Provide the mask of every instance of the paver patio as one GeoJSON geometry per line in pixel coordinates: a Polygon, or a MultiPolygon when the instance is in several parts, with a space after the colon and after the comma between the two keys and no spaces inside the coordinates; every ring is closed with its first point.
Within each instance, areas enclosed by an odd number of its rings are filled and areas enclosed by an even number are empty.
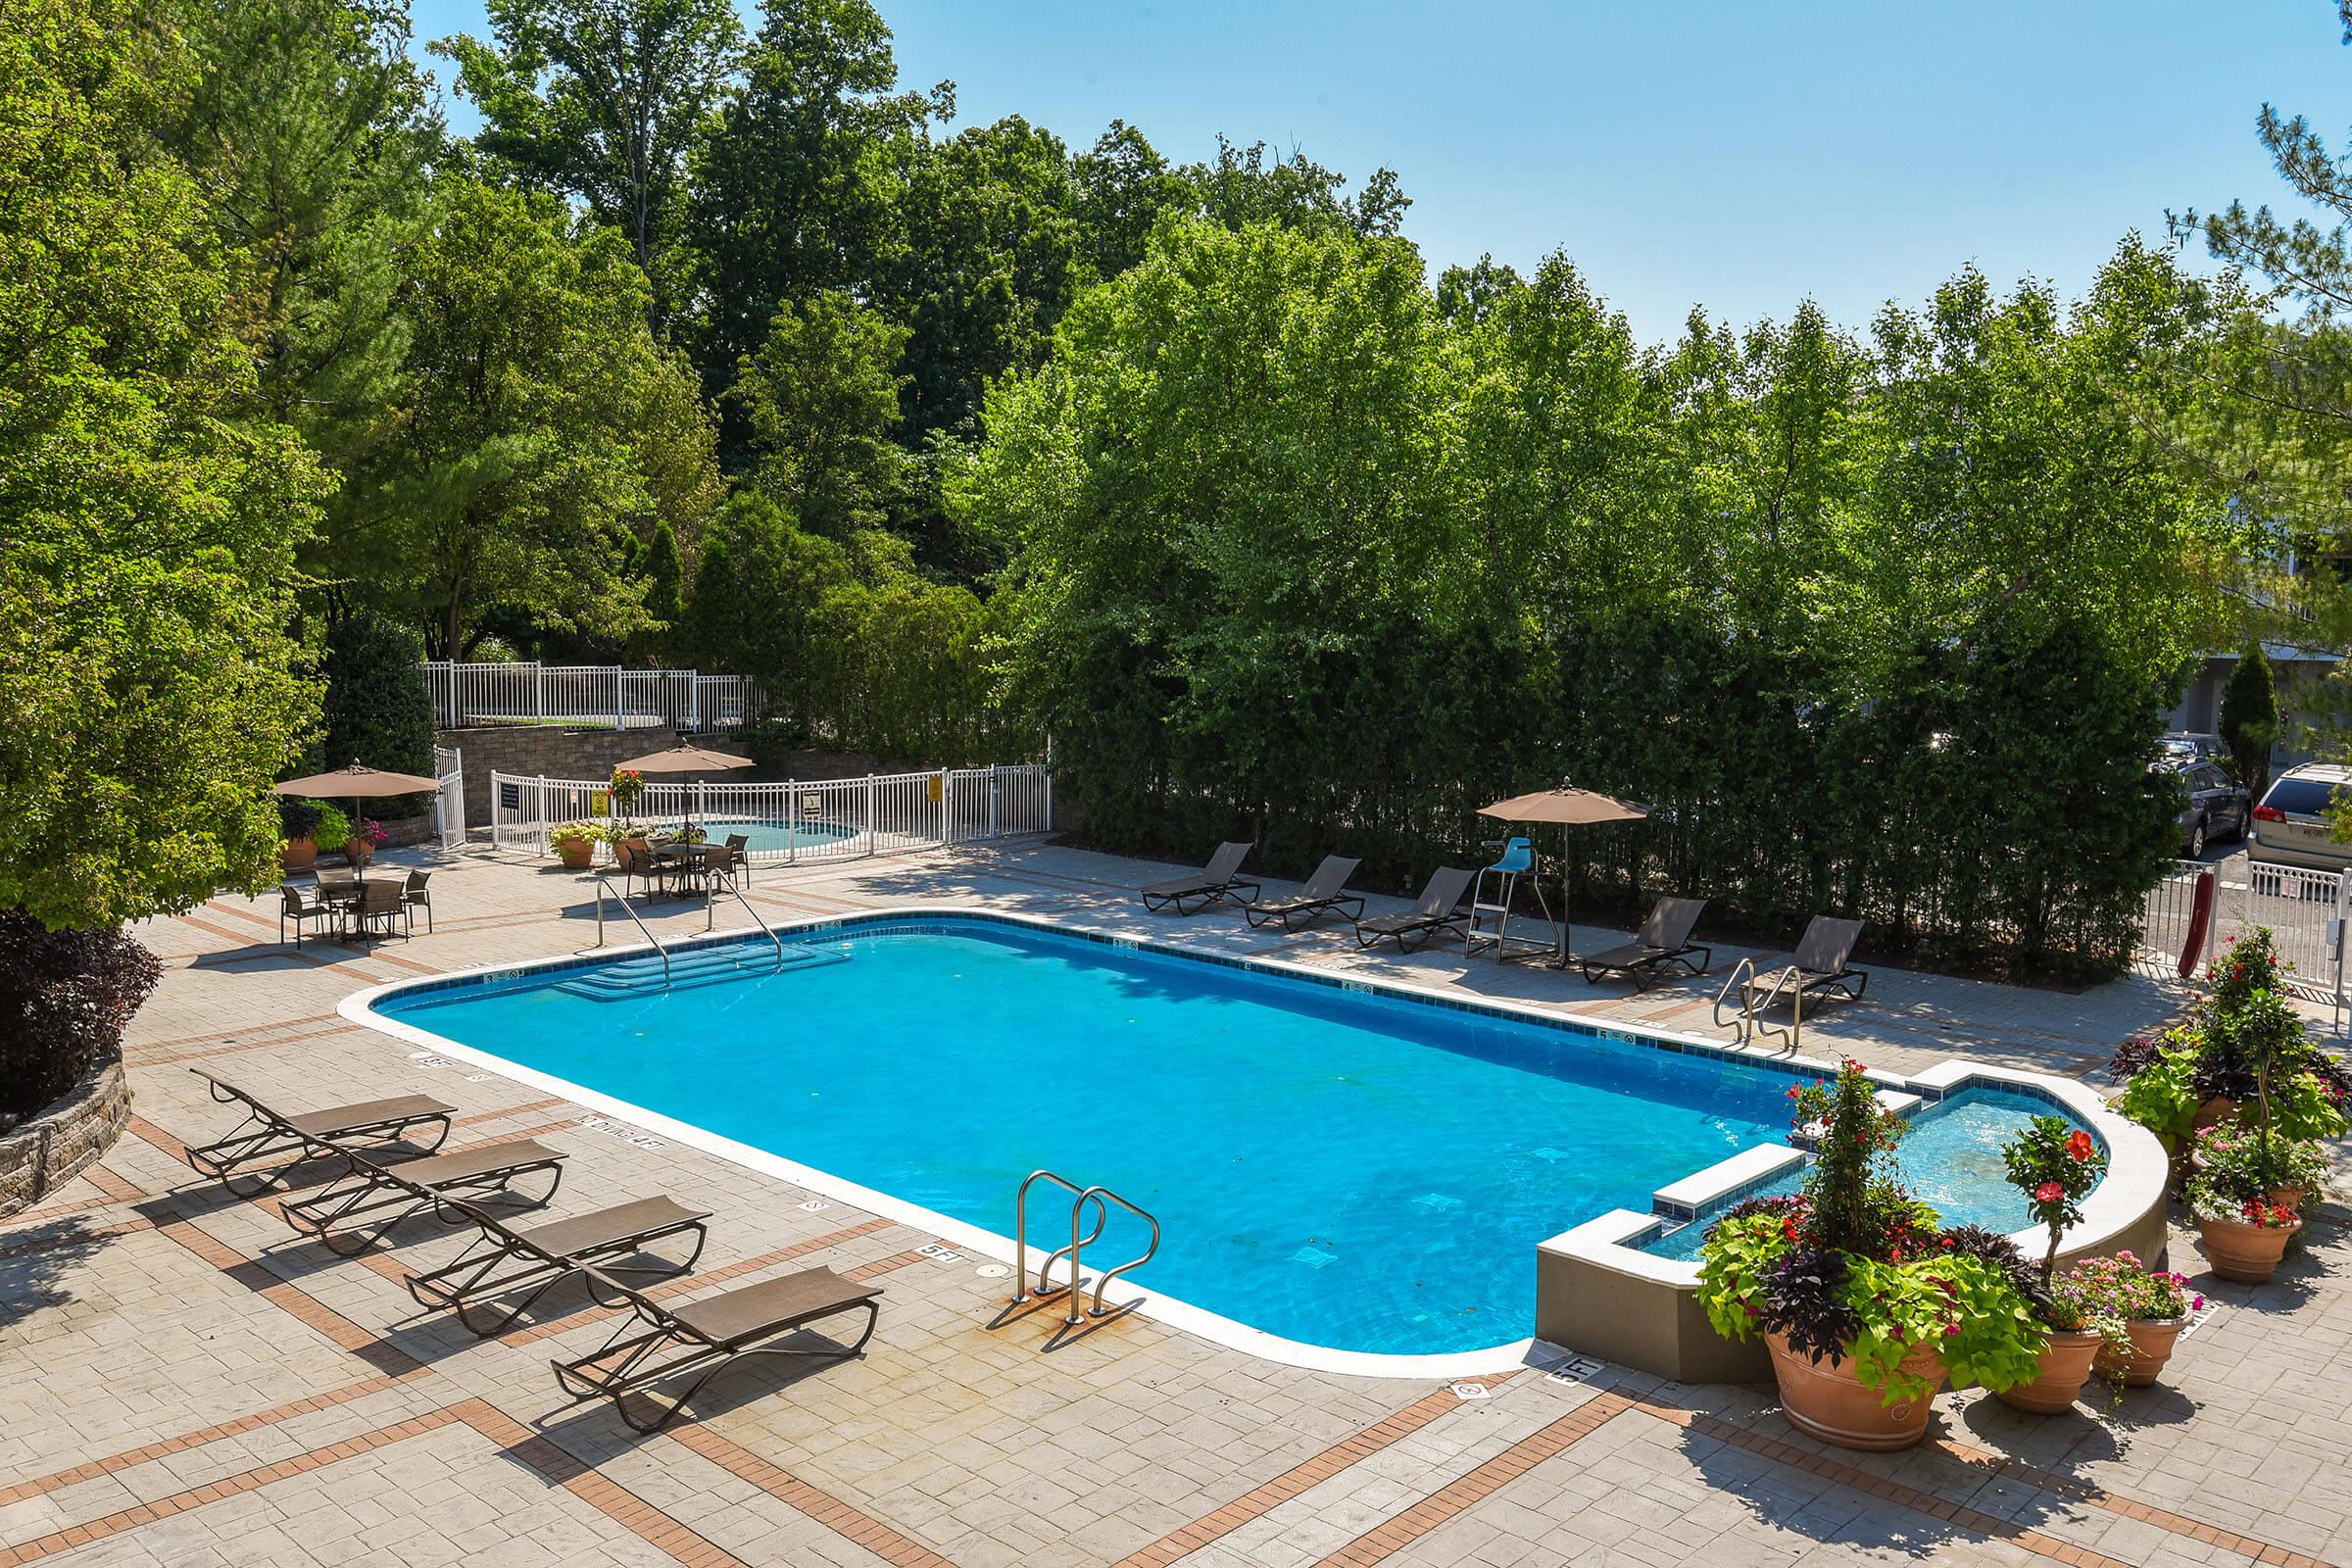
{"type": "MultiPolygon", "coordinates": [[[[2199,1285],[2222,1305],[2183,1342],[2163,1388],[2128,1396],[2114,1423],[2023,1417],[1978,1396],[1944,1396],[1929,1446],[1889,1457],[1831,1453],[1789,1432],[1765,1389],[1674,1386],[1613,1368],[1571,1382],[1533,1366],[1469,1386],[1333,1375],[1272,1364],[1129,1315],[1048,1353],[1041,1320],[999,1322],[1004,1283],[919,1250],[937,1239],[688,1149],[631,1142],[578,1107],[341,1021],[334,1004],[359,986],[487,962],[568,953],[592,940],[583,883],[553,868],[470,853],[439,859],[437,932],[368,950],[276,948],[272,906],[227,897],[140,932],[168,968],[127,1046],[137,1119],[101,1164],[0,1231],[0,1563],[494,1563],[1187,1564],[1836,1563],[1895,1560],[2152,1564],[2352,1562],[2346,1215],[2332,1207],[2272,1285],[2199,1285]],[[637,1438],[601,1405],[563,1405],[546,1363],[597,1344],[612,1318],[572,1295],[489,1343],[417,1310],[396,1281],[459,1245],[428,1224],[353,1262],[296,1239],[270,1209],[195,1179],[174,1153],[233,1121],[184,1066],[220,1067],[292,1104],[425,1091],[464,1108],[449,1146],[530,1135],[572,1156],[561,1209],[665,1192],[716,1213],[702,1272],[663,1294],[680,1298],[819,1261],[887,1288],[881,1330],[861,1361],[728,1376],[663,1436],[637,1438]]],[[[1672,1028],[1704,1027],[1711,980],[1646,995],[1439,954],[1370,956],[1329,931],[1280,939],[1225,915],[1148,917],[1125,895],[1166,869],[1050,845],[758,871],[749,893],[768,919],[924,902],[1020,909],[1223,950],[1362,968],[1672,1028]]],[[[1867,1005],[1823,1013],[1806,1049],[1909,1069],[1957,1054],[2061,1073],[2095,1072],[2116,1041],[2174,1010],[2178,989],[2142,976],[2071,997],[1882,969],[1867,1005]]],[[[658,930],[701,929],[700,906],[651,905],[658,930]]],[[[2175,1262],[2201,1275],[2193,1236],[2175,1234],[2175,1262]]]]}

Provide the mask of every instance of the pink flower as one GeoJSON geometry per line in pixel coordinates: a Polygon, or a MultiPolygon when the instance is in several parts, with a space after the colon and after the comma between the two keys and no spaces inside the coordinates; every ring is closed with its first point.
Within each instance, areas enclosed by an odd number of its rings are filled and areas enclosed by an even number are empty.
{"type": "Polygon", "coordinates": [[[2054,1181],[2044,1183],[2035,1189],[2034,1196],[2036,1201],[2043,1203],[2051,1203],[2059,1200],[2065,1196],[2063,1186],[2054,1181]]]}

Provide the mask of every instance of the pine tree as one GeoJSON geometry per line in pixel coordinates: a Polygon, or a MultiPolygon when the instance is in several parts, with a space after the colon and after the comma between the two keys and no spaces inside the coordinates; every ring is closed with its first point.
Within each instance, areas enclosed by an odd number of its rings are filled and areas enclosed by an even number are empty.
{"type": "Polygon", "coordinates": [[[2219,723],[2222,736],[2231,752],[2233,768],[2239,781],[2258,797],[2266,787],[2269,751],[2278,732],[2277,690],[2272,667],[2261,646],[2252,644],[2243,652],[2223,692],[2219,723]]]}

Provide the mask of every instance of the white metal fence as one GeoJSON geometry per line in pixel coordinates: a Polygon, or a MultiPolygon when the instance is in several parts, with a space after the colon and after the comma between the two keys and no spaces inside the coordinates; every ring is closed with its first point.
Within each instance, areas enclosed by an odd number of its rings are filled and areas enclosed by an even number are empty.
{"type": "MultiPolygon", "coordinates": [[[[1049,771],[1043,764],[1011,764],[978,768],[921,771],[835,780],[754,783],[648,783],[629,816],[646,824],[695,823],[715,842],[741,834],[754,864],[817,863],[952,844],[1052,831],[1052,789],[1049,771]]],[[[549,827],[570,821],[602,821],[613,815],[609,790],[604,782],[492,773],[492,837],[498,850],[547,855],[549,827]]]]}
{"type": "Polygon", "coordinates": [[[2352,874],[2236,861],[2216,865],[2179,861],[2148,895],[2143,912],[2139,960],[2184,978],[2196,975],[2229,941],[2259,926],[2272,930],[2280,957],[2293,966],[2289,985],[2301,996],[2330,1003],[2340,1016],[2347,1001],[2344,953],[2348,919],[2352,919],[2352,874]]]}
{"type": "Polygon", "coordinates": [[[465,662],[426,661],[422,669],[439,728],[490,725],[563,725],[617,729],[667,727],[697,732],[739,730],[759,715],[758,689],[745,677],[687,670],[638,670],[616,665],[551,665],[534,662],[465,662]]]}
{"type": "Polygon", "coordinates": [[[467,831],[466,815],[462,754],[461,749],[434,746],[434,772],[441,785],[433,807],[434,827],[443,849],[458,849],[466,842],[467,831]]]}

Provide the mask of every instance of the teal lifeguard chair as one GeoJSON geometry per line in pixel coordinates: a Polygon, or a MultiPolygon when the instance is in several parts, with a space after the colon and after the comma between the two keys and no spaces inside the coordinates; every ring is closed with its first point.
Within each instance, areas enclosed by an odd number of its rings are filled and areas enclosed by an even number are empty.
{"type": "Polygon", "coordinates": [[[1507,955],[1509,942],[1518,941],[1528,948],[1550,948],[1552,923],[1539,878],[1535,876],[1535,858],[1531,838],[1515,837],[1504,842],[1499,858],[1480,870],[1475,886],[1470,919],[1465,931],[1465,956],[1476,956],[1482,944],[1492,946],[1498,961],[1507,955]],[[1517,884],[1522,876],[1528,878],[1544,915],[1545,936],[1543,940],[1510,937],[1509,930],[1517,884]]]}

